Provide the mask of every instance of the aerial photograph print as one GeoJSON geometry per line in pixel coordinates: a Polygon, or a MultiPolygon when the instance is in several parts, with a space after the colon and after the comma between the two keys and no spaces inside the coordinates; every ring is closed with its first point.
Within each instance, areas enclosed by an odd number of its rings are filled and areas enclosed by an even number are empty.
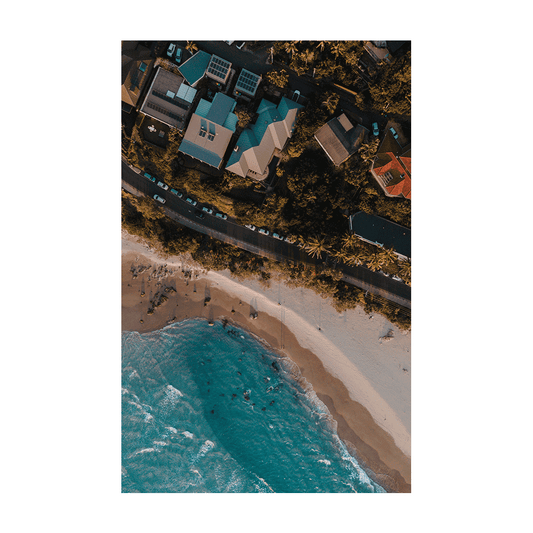
{"type": "Polygon", "coordinates": [[[121,41],[121,377],[121,493],[411,493],[411,41],[326,40],[258,41],[121,41]]]}

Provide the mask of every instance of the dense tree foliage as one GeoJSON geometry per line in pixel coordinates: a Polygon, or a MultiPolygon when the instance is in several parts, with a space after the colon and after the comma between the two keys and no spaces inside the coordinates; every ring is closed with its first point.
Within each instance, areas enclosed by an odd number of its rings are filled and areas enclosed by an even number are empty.
{"type": "Polygon", "coordinates": [[[274,44],[275,60],[286,64],[299,75],[308,74],[319,80],[326,80],[346,86],[355,86],[360,79],[360,74],[357,65],[365,46],[362,41],[279,41],[274,44]]]}
{"type": "Polygon", "coordinates": [[[397,59],[393,59],[390,64],[384,62],[379,70],[376,79],[369,84],[369,90],[373,109],[391,114],[410,115],[411,101],[411,53],[409,52],[397,59]]]}

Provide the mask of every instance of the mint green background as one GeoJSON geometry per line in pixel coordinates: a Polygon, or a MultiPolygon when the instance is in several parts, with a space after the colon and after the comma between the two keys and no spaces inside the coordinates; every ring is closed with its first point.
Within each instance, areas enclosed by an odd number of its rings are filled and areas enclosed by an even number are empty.
{"type": "Polygon", "coordinates": [[[372,528],[414,531],[494,531],[519,529],[519,513],[527,504],[520,482],[530,468],[522,422],[505,403],[528,406],[528,344],[521,350],[519,340],[529,334],[528,324],[519,312],[531,283],[512,275],[502,286],[501,265],[520,267],[519,274],[529,267],[528,261],[510,262],[503,249],[516,252],[510,257],[524,257],[523,246],[530,238],[517,238],[516,228],[531,229],[527,215],[531,172],[522,132],[531,92],[522,73],[530,70],[524,13],[512,2],[491,13],[485,4],[470,10],[465,2],[447,2],[435,7],[425,2],[329,2],[314,6],[276,1],[257,6],[247,2],[203,2],[188,8],[178,4],[152,4],[130,1],[116,7],[108,2],[17,4],[4,17],[4,106],[3,179],[4,352],[3,361],[4,424],[3,483],[7,531],[143,531],[156,527],[261,531],[266,528],[326,530],[336,527],[372,528]],[[101,17],[193,17],[207,14],[211,17],[408,17],[432,17],[433,82],[432,135],[432,240],[433,492],[431,517],[396,517],[342,516],[328,517],[100,516],[99,318],[99,22],[101,17]],[[519,158],[527,161],[518,173],[509,171],[519,158]],[[514,231],[504,224],[515,220],[514,231]]]}

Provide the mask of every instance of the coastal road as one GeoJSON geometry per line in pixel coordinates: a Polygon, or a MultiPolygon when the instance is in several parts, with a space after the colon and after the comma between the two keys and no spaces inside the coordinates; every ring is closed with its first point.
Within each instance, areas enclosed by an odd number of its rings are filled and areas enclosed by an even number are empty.
{"type": "MultiPolygon", "coordinates": [[[[291,261],[305,264],[311,268],[323,264],[325,260],[314,259],[296,245],[267,236],[251,230],[237,223],[229,217],[225,220],[215,216],[204,213],[205,217],[201,219],[196,216],[196,212],[201,211],[202,207],[200,203],[195,207],[185,201],[187,194],[180,199],[169,190],[165,191],[144,176],[122,161],[122,187],[129,192],[138,196],[143,195],[152,197],[156,194],[166,200],[165,205],[159,204],[168,216],[183,225],[199,232],[253,253],[279,261],[291,261]]],[[[410,309],[411,305],[411,288],[407,285],[361,266],[353,267],[338,264],[337,268],[343,271],[343,281],[382,297],[403,307],[410,309]]]]}

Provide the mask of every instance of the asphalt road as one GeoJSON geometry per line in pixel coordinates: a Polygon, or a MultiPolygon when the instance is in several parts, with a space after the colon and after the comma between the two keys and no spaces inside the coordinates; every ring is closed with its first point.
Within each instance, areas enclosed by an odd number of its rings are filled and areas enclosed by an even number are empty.
{"type": "MultiPolygon", "coordinates": [[[[313,266],[324,263],[324,260],[319,260],[312,258],[296,245],[276,239],[270,235],[266,236],[238,224],[230,218],[225,220],[215,216],[215,210],[212,216],[204,212],[204,218],[198,218],[195,214],[203,208],[201,203],[194,207],[186,201],[187,194],[180,198],[170,192],[170,188],[166,191],[153,182],[148,179],[142,174],[137,173],[123,161],[122,166],[122,184],[123,188],[134,194],[141,194],[152,197],[156,194],[165,199],[165,204],[159,204],[164,210],[167,215],[185,226],[251,252],[280,261],[289,260],[313,266]]],[[[347,282],[383,297],[390,301],[410,309],[411,290],[409,286],[361,266],[351,267],[344,265],[337,265],[343,272],[343,279],[347,282]]]]}

